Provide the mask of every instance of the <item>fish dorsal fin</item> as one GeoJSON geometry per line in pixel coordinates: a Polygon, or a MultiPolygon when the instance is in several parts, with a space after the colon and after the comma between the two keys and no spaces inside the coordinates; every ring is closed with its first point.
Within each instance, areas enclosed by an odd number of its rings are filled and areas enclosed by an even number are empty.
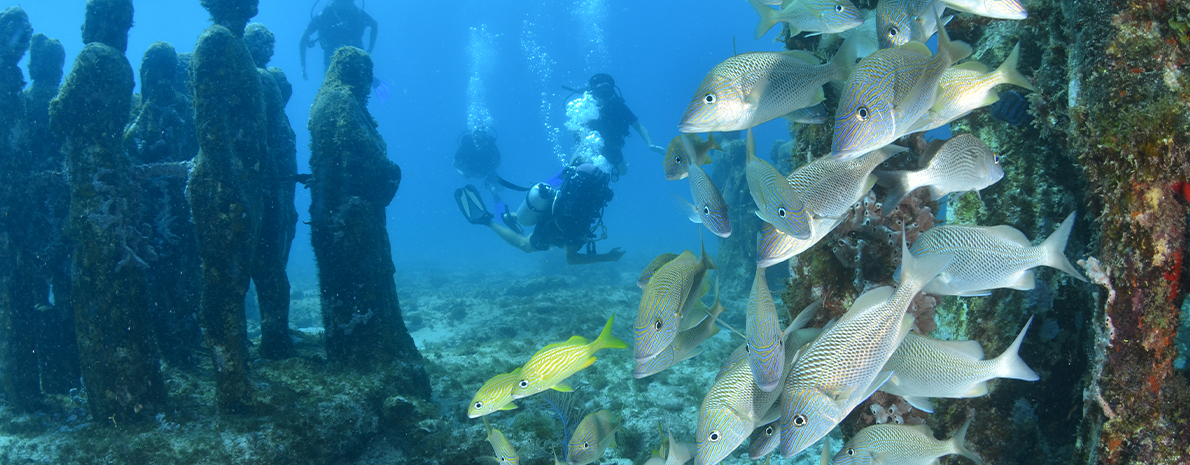
{"type": "Polygon", "coordinates": [[[839,321],[845,321],[866,310],[879,305],[888,300],[894,294],[894,288],[890,286],[884,286],[867,291],[858,297],[847,312],[843,316],[839,321]]]}
{"type": "Polygon", "coordinates": [[[916,41],[910,41],[900,46],[901,50],[920,54],[924,56],[928,57],[933,55],[933,53],[926,44],[916,41]]]}
{"type": "Polygon", "coordinates": [[[958,70],[962,70],[976,72],[983,74],[988,72],[988,67],[985,65],[977,61],[969,61],[959,64],[953,65],[950,69],[958,70]]]}
{"type": "Polygon", "coordinates": [[[935,339],[920,335],[912,334],[906,337],[917,338],[941,350],[944,350],[971,360],[980,361],[984,359],[985,355],[980,342],[972,340],[950,341],[935,339]]]}
{"type": "Polygon", "coordinates": [[[1031,246],[1032,244],[1022,232],[1008,225],[1000,225],[985,228],[988,234],[1005,239],[1009,240],[1023,246],[1031,246]]]}
{"type": "Polygon", "coordinates": [[[642,272],[638,281],[638,285],[642,288],[646,285],[648,281],[661,267],[677,258],[679,254],[671,253],[663,253],[654,258],[645,268],[642,272]]]}
{"type": "Polygon", "coordinates": [[[820,298],[816,300],[803,309],[794,319],[786,329],[782,337],[787,338],[794,332],[804,328],[815,315],[822,306],[824,300],[820,298]]]}
{"type": "Polygon", "coordinates": [[[934,438],[934,433],[927,425],[923,424],[917,425],[902,425],[902,427],[906,429],[915,431],[921,434],[925,435],[930,438],[934,438]]]}
{"type": "Polygon", "coordinates": [[[818,57],[808,51],[800,50],[787,50],[789,51],[782,52],[787,56],[812,65],[819,65],[823,63],[818,57]]]}
{"type": "Polygon", "coordinates": [[[590,342],[585,338],[579,335],[574,335],[563,344],[570,345],[586,345],[590,342]]]}
{"type": "Polygon", "coordinates": [[[929,144],[920,159],[919,164],[919,168],[924,168],[930,164],[948,140],[936,139],[929,144]]]}

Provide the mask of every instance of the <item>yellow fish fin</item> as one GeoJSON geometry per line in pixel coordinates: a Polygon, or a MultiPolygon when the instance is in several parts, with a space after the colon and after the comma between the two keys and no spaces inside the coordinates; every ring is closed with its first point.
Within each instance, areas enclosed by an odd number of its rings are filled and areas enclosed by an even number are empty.
{"type": "Polygon", "coordinates": [[[578,335],[573,336],[564,343],[566,345],[584,345],[589,344],[589,341],[583,337],[578,335]]]}
{"type": "Polygon", "coordinates": [[[987,381],[981,382],[972,387],[970,390],[964,393],[962,397],[979,397],[984,396],[988,394],[987,381]]]}
{"type": "Polygon", "coordinates": [[[781,53],[785,55],[811,65],[819,65],[823,63],[818,57],[811,53],[803,50],[789,50],[781,53]]]}
{"type": "MultiPolygon", "coordinates": [[[[589,353],[594,353],[604,348],[615,349],[624,349],[628,348],[627,343],[611,334],[611,329],[615,316],[613,313],[609,318],[600,334],[590,345],[591,348],[589,353]]],[[[594,356],[587,365],[594,362],[594,356]]]]}
{"type": "Polygon", "coordinates": [[[518,409],[517,405],[516,405],[512,403],[509,403],[499,408],[501,409],[498,410],[509,410],[518,409]]]}
{"type": "Polygon", "coordinates": [[[954,65],[949,69],[956,70],[963,70],[977,72],[982,74],[988,72],[987,66],[977,61],[970,61],[959,64],[954,65]]]}
{"type": "Polygon", "coordinates": [[[569,384],[564,381],[563,380],[550,388],[561,392],[573,392],[573,388],[569,384]]]}
{"type": "Polygon", "coordinates": [[[933,53],[926,44],[918,41],[910,41],[900,46],[902,50],[920,54],[924,56],[932,56],[933,53]]]}

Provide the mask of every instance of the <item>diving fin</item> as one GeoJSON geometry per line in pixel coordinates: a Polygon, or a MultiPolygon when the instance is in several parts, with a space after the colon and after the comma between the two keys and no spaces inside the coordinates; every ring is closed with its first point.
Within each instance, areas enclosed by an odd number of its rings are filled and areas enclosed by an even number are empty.
{"type": "Polygon", "coordinates": [[[469,184],[463,188],[457,189],[454,194],[455,199],[458,205],[460,210],[468,221],[473,224],[487,224],[491,222],[493,216],[486,208],[478,192],[475,187],[469,184]]]}

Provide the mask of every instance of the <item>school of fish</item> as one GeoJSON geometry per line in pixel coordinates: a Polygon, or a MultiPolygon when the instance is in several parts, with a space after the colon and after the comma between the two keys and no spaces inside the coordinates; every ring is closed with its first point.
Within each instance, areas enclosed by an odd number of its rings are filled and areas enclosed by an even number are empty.
{"type": "MultiPolygon", "coordinates": [[[[933,413],[930,399],[986,396],[990,379],[1039,380],[1018,353],[1033,318],[1000,355],[987,359],[979,342],[942,340],[911,332],[915,318],[907,311],[919,293],[964,297],[986,295],[994,289],[1034,289],[1034,267],[1048,266],[1085,281],[1063,252],[1076,219],[1073,212],[1038,246],[1012,226],[940,225],[924,230],[910,245],[903,234],[895,286],[876,287],[860,295],[843,315],[819,328],[807,327],[824,303],[819,299],[783,327],[764,270],[810,249],[848,218],[877,184],[887,192],[880,208],[889,213],[917,188],[928,188],[930,200],[984,189],[1005,178],[999,155],[972,133],[931,142],[919,155],[918,170],[884,171],[878,167],[909,149],[893,144],[905,136],[938,128],[999,100],[996,88],[1004,83],[1032,91],[1034,86],[1018,71],[1019,43],[997,69],[967,59],[972,47],[947,35],[948,11],[1011,21],[1028,17],[1019,0],[880,0],[875,11],[861,11],[848,0],[746,0],[759,17],[756,39],[784,22],[783,38],[800,33],[823,36],[818,49],[837,48],[825,63],[811,51],[749,52],[727,58],[709,71],[695,91],[662,161],[666,181],[688,179],[692,201],[674,195],[684,215],[723,239],[733,234],[727,203],[704,167],[727,155],[713,133],[746,130],[744,176],[762,226],[757,238],[756,266],[742,333],[724,324],[718,290],[711,306],[704,303],[716,265],[706,251],[661,254],[645,267],[638,280],[642,293],[633,329],[633,377],[646,378],[702,353],[701,344],[725,328],[742,342],[727,359],[701,402],[693,443],[678,442],[667,432],[647,464],[718,463],[748,441],[748,458],[794,457],[818,442],[877,390],[903,398],[913,409],[933,413]],[[757,156],[752,128],[779,118],[794,124],[834,124],[831,150],[785,176],[757,156]],[[842,91],[832,119],[824,102],[824,87],[833,83],[842,91]],[[924,42],[937,36],[934,52],[924,42]]],[[[565,379],[593,363],[598,349],[629,347],[610,334],[612,318],[594,343],[580,337],[545,346],[523,366],[493,377],[479,389],[467,410],[472,419],[517,407],[511,402],[546,390],[571,391],[565,379]]],[[[950,439],[939,441],[927,426],[904,424],[894,407],[884,416],[898,421],[867,427],[853,435],[835,455],[823,447],[822,463],[932,463],[954,453],[981,464],[981,457],[967,448],[966,436],[975,412],[950,439]]],[[[622,419],[608,410],[599,410],[568,429],[566,464],[594,463],[613,444],[622,419]]],[[[517,455],[499,430],[487,427],[497,461],[516,463],[517,455]]],[[[564,425],[575,423],[559,412],[564,425]]]]}

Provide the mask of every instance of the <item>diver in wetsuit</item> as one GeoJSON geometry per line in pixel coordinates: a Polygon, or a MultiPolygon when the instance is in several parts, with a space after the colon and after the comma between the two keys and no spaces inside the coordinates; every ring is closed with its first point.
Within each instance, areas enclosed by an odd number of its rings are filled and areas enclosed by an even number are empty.
{"type": "Polygon", "coordinates": [[[306,50],[313,47],[316,43],[322,48],[324,57],[324,72],[329,66],[332,56],[337,49],[344,46],[352,46],[363,49],[362,38],[365,29],[370,28],[369,46],[365,49],[370,55],[377,39],[377,21],[355,5],[354,0],[330,0],[330,2],[318,15],[313,17],[302,35],[300,43],[300,59],[303,80],[308,79],[306,71],[306,50]],[[316,32],[318,36],[315,42],[310,39],[316,32]]]}
{"type": "Polygon", "coordinates": [[[602,221],[603,209],[613,196],[610,186],[611,176],[582,159],[577,159],[558,175],[548,181],[539,183],[530,188],[525,199],[514,216],[505,215],[505,224],[511,219],[511,227],[492,220],[494,216],[486,210],[474,186],[470,185],[455,191],[455,198],[469,223],[487,225],[503,240],[527,253],[548,250],[552,247],[565,248],[567,264],[586,264],[619,260],[625,252],[617,247],[606,253],[595,253],[595,242],[606,238],[606,229],[602,221]],[[535,228],[527,237],[521,232],[518,223],[535,228]]]}
{"type": "MultiPolygon", "coordinates": [[[[666,149],[654,144],[646,128],[641,124],[636,116],[626,105],[623,97],[618,94],[614,79],[609,74],[599,73],[591,76],[583,92],[592,96],[599,105],[599,117],[586,123],[587,128],[598,133],[603,141],[601,153],[611,166],[613,178],[627,173],[627,166],[622,152],[625,142],[630,133],[629,128],[635,129],[647,146],[655,152],[664,154],[666,149]]],[[[576,133],[576,138],[581,137],[576,133]]]]}

